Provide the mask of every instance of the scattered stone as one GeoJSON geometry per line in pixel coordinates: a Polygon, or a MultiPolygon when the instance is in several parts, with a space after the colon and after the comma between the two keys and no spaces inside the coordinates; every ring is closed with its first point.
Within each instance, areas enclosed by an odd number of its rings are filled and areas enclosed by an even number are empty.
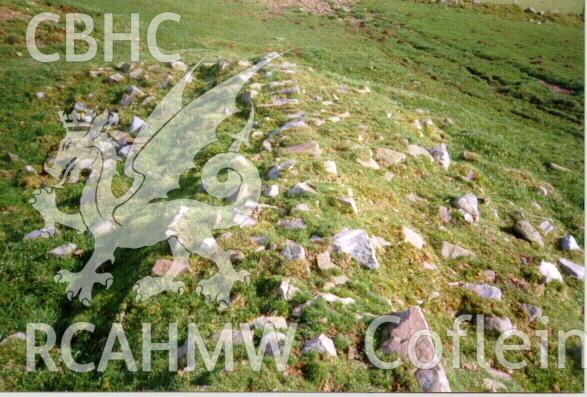
{"type": "Polygon", "coordinates": [[[238,250],[236,250],[230,255],[230,259],[232,264],[236,264],[241,262],[245,259],[245,255],[242,251],[238,250]]]}
{"type": "Polygon", "coordinates": [[[128,73],[133,67],[133,65],[131,63],[127,62],[121,62],[116,65],[115,66],[116,69],[124,73],[128,73]]]}
{"type": "Polygon", "coordinates": [[[571,170],[567,168],[551,162],[550,164],[549,162],[549,167],[554,170],[560,171],[564,171],[566,172],[571,170]]]}
{"type": "Polygon", "coordinates": [[[355,201],[353,197],[351,195],[350,197],[346,197],[338,198],[338,201],[345,205],[346,206],[351,209],[351,210],[354,214],[358,214],[359,211],[355,201]]]}
{"type": "Polygon", "coordinates": [[[256,329],[263,330],[267,326],[273,326],[274,329],[287,329],[288,327],[287,321],[284,317],[280,316],[261,316],[248,323],[250,326],[256,329]]]}
{"type": "Polygon", "coordinates": [[[41,91],[40,91],[35,94],[35,95],[37,99],[44,99],[46,97],[46,93],[41,91]]]}
{"type": "Polygon", "coordinates": [[[454,207],[458,209],[463,215],[465,220],[469,223],[478,222],[479,218],[478,200],[476,196],[470,193],[466,193],[454,199],[451,203],[454,207]]]}
{"type": "Polygon", "coordinates": [[[509,374],[505,372],[501,371],[491,368],[487,368],[486,370],[492,377],[500,379],[507,381],[512,381],[512,376],[509,374]]]}
{"type": "Polygon", "coordinates": [[[316,256],[316,263],[319,269],[323,271],[325,271],[333,269],[337,269],[338,267],[331,261],[330,254],[328,251],[324,251],[326,252],[320,253],[316,256]]]}
{"type": "Polygon", "coordinates": [[[278,222],[278,226],[287,230],[299,230],[306,229],[307,227],[301,218],[294,218],[292,219],[280,219],[278,222]]]}
{"type": "Polygon", "coordinates": [[[420,130],[423,128],[421,123],[419,119],[417,119],[413,121],[412,125],[415,129],[420,130]]]}
{"type": "Polygon", "coordinates": [[[522,309],[528,316],[530,322],[531,322],[542,317],[543,312],[541,308],[537,306],[530,304],[523,303],[520,305],[522,309]]]}
{"type": "Polygon", "coordinates": [[[495,271],[488,269],[484,271],[484,278],[486,282],[492,283],[494,282],[496,278],[496,274],[495,271]]]}
{"type": "Polygon", "coordinates": [[[438,164],[442,165],[445,170],[448,170],[450,163],[450,157],[447,148],[445,144],[441,144],[429,149],[428,149],[430,153],[433,158],[438,164]]]}
{"type": "Polygon", "coordinates": [[[288,279],[284,279],[280,284],[279,287],[279,291],[282,298],[287,301],[292,300],[296,293],[297,293],[301,290],[300,289],[290,283],[288,279]]]}
{"type": "Polygon", "coordinates": [[[146,78],[146,75],[144,69],[140,68],[138,68],[133,70],[129,73],[129,77],[136,80],[142,80],[146,78]]]}
{"type": "Polygon", "coordinates": [[[13,153],[9,152],[7,152],[4,157],[5,160],[11,162],[20,162],[21,160],[21,158],[17,155],[13,153]]]}
{"type": "Polygon", "coordinates": [[[122,74],[118,73],[116,73],[107,78],[107,82],[110,83],[118,83],[124,80],[125,78],[122,74]]]}
{"type": "Polygon", "coordinates": [[[550,221],[546,220],[547,221],[542,222],[539,226],[545,235],[547,235],[554,230],[554,226],[550,221]]]}
{"type": "Polygon", "coordinates": [[[22,340],[22,341],[26,340],[26,334],[22,332],[17,332],[12,334],[11,334],[6,337],[0,342],[0,346],[3,346],[9,343],[14,340],[22,340]]]}
{"type": "Polygon", "coordinates": [[[285,244],[284,248],[282,249],[281,254],[287,261],[297,261],[306,259],[305,252],[304,248],[300,245],[292,241],[288,240],[285,244]]]}
{"type": "Polygon", "coordinates": [[[273,167],[268,171],[267,175],[269,179],[277,179],[282,171],[286,170],[290,170],[295,165],[295,161],[291,160],[286,161],[278,164],[273,167]]]}
{"type": "Polygon", "coordinates": [[[373,159],[364,160],[362,159],[357,159],[356,161],[361,165],[364,167],[376,170],[380,169],[380,167],[378,163],[373,159]]]}
{"type": "Polygon", "coordinates": [[[485,316],[484,325],[487,330],[500,332],[500,333],[504,332],[509,331],[515,328],[511,322],[510,318],[505,317],[485,316]]]}
{"type": "Polygon", "coordinates": [[[584,267],[564,258],[559,258],[559,265],[563,273],[576,279],[580,280],[584,280],[584,267]]]}
{"type": "Polygon", "coordinates": [[[429,262],[423,262],[422,266],[423,264],[424,269],[429,270],[437,270],[437,265],[429,262]]]}
{"type": "Polygon", "coordinates": [[[279,186],[275,184],[273,184],[267,188],[264,194],[268,197],[273,198],[277,197],[279,194],[279,186]]]}
{"type": "Polygon", "coordinates": [[[480,155],[474,152],[468,151],[464,151],[463,153],[463,157],[465,160],[472,161],[480,161],[481,157],[480,155]]]}
{"type": "Polygon", "coordinates": [[[310,211],[310,207],[305,203],[301,203],[297,205],[296,204],[295,210],[303,212],[306,212],[310,211]]]}
{"type": "Polygon", "coordinates": [[[277,356],[281,355],[281,351],[286,340],[286,336],[282,333],[278,332],[269,332],[262,336],[260,343],[260,346],[263,351],[265,356],[277,356]]]}
{"type": "MultiPolygon", "coordinates": [[[[166,275],[172,266],[173,265],[173,261],[169,259],[158,259],[152,268],[151,272],[153,276],[157,276],[161,277],[166,275]]],[[[189,268],[185,266],[181,268],[181,269],[178,275],[184,274],[188,272],[189,268]]]]}
{"type": "Polygon", "coordinates": [[[272,145],[270,141],[268,140],[264,140],[261,145],[261,150],[264,151],[268,151],[268,152],[272,151],[272,145]]]}
{"type": "Polygon", "coordinates": [[[145,126],[145,122],[140,118],[136,116],[133,116],[132,120],[131,118],[131,123],[129,128],[129,132],[132,134],[136,134],[145,126]]]}
{"type": "Polygon", "coordinates": [[[403,227],[402,232],[404,237],[404,241],[407,242],[413,246],[418,249],[422,249],[425,244],[425,242],[423,238],[417,233],[411,229],[407,227],[403,227]]]}
{"type": "Polygon", "coordinates": [[[35,168],[31,165],[25,165],[27,166],[23,167],[23,171],[28,174],[35,175],[37,174],[37,172],[35,168]]]}
{"type": "Polygon", "coordinates": [[[391,246],[391,243],[383,238],[384,237],[376,236],[369,236],[371,243],[376,250],[384,251],[387,247],[391,246]]]}
{"type": "Polygon", "coordinates": [[[333,357],[337,357],[337,352],[334,343],[330,338],[323,334],[321,334],[317,337],[309,340],[305,342],[301,352],[302,354],[306,354],[315,351],[321,353],[326,353],[333,357]]]}
{"type": "Polygon", "coordinates": [[[455,259],[461,257],[474,257],[475,255],[470,251],[457,245],[452,244],[444,241],[441,248],[441,254],[444,258],[451,259],[455,259]]]}
{"type": "Polygon", "coordinates": [[[119,105],[124,106],[128,106],[133,102],[136,97],[144,96],[145,94],[144,92],[137,87],[133,85],[131,85],[123,95],[119,102],[119,105]]]}
{"type": "Polygon", "coordinates": [[[569,251],[578,250],[582,249],[580,247],[573,236],[569,234],[569,235],[564,236],[560,241],[560,248],[564,251],[569,251]]]}
{"type": "Polygon", "coordinates": [[[342,252],[350,255],[359,263],[363,266],[369,269],[376,269],[379,267],[379,263],[377,259],[375,250],[368,235],[364,230],[356,229],[353,230],[345,228],[334,236],[333,240],[332,247],[335,252],[342,252]]]}
{"type": "Polygon", "coordinates": [[[288,147],[283,149],[284,153],[289,154],[298,154],[302,155],[306,154],[318,157],[321,154],[319,144],[315,141],[311,141],[297,145],[288,147]]]}
{"type": "Polygon", "coordinates": [[[539,186],[538,189],[538,193],[543,196],[547,196],[548,195],[548,191],[546,187],[542,186],[539,186]]]}
{"type": "Polygon", "coordinates": [[[326,291],[333,288],[337,286],[341,286],[346,284],[349,280],[348,276],[342,275],[340,276],[334,276],[329,279],[330,280],[326,282],[323,287],[326,291]]]}
{"type": "Polygon", "coordinates": [[[323,162],[323,165],[326,172],[332,175],[337,176],[338,176],[337,167],[335,162],[331,160],[327,160],[323,162]]]}
{"type": "Polygon", "coordinates": [[[345,306],[348,305],[355,304],[355,300],[349,297],[347,298],[342,298],[330,293],[320,293],[310,300],[303,304],[296,306],[292,312],[293,317],[301,317],[303,313],[306,309],[317,301],[322,300],[328,303],[333,303],[338,302],[345,306]]]}
{"type": "Polygon", "coordinates": [[[288,194],[292,196],[296,196],[304,194],[317,194],[317,192],[311,185],[309,181],[304,181],[306,182],[302,182],[298,183],[288,190],[288,194]]]}
{"type": "MultiPolygon", "coordinates": [[[[381,348],[382,352],[399,354],[405,360],[410,360],[409,351],[409,342],[415,333],[423,330],[428,332],[430,329],[420,307],[415,306],[406,311],[397,313],[390,314],[399,318],[399,323],[390,322],[383,331],[382,338],[383,342],[381,348]]],[[[416,369],[415,376],[423,392],[451,392],[449,383],[441,363],[434,367],[427,369],[416,369]]],[[[435,346],[429,334],[424,333],[418,340],[417,348],[415,350],[416,356],[421,363],[428,363],[432,361],[436,355],[435,346]]]]}
{"type": "Polygon", "coordinates": [[[483,381],[485,389],[489,392],[502,392],[507,391],[507,387],[502,383],[493,379],[485,378],[483,381]]]}
{"type": "Polygon", "coordinates": [[[389,171],[385,173],[384,178],[387,182],[391,182],[393,179],[395,175],[391,172],[389,171]]]}
{"type": "Polygon", "coordinates": [[[433,161],[433,158],[427,149],[421,146],[413,144],[409,144],[407,149],[407,153],[413,157],[419,157],[421,156],[432,161],[433,161]]]}
{"type": "Polygon", "coordinates": [[[541,261],[539,268],[539,272],[545,278],[545,282],[548,283],[555,280],[562,283],[563,281],[562,276],[555,265],[549,262],[541,261]]]}
{"type": "Polygon", "coordinates": [[[176,71],[187,71],[187,66],[184,62],[180,61],[174,61],[169,64],[172,69],[176,71]]]}
{"type": "Polygon", "coordinates": [[[452,221],[452,217],[448,208],[443,206],[440,206],[439,209],[439,215],[443,223],[448,224],[452,221]]]}
{"type": "Polygon", "coordinates": [[[393,150],[385,148],[377,148],[375,151],[375,159],[381,163],[386,167],[404,162],[406,159],[406,154],[393,150]]]}
{"type": "Polygon", "coordinates": [[[24,240],[33,240],[41,238],[47,238],[51,237],[56,234],[56,228],[53,226],[49,227],[45,227],[41,229],[35,230],[30,232],[24,236],[24,240]]]}
{"type": "Polygon", "coordinates": [[[458,284],[463,288],[469,290],[473,292],[482,298],[486,299],[495,300],[501,300],[502,296],[502,292],[499,288],[485,284],[461,283],[458,284]]]}
{"type": "Polygon", "coordinates": [[[67,243],[54,249],[48,252],[49,255],[59,258],[64,258],[72,255],[76,252],[77,248],[77,245],[72,243],[67,243]]]}
{"type": "Polygon", "coordinates": [[[544,244],[542,237],[528,220],[519,220],[514,226],[513,230],[517,236],[530,242],[530,243],[534,243],[543,248],[544,244]]]}

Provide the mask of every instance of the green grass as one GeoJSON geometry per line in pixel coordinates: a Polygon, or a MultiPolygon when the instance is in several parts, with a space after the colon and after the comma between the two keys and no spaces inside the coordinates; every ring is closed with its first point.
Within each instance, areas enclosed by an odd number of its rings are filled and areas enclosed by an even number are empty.
{"type": "MultiPolygon", "coordinates": [[[[239,363],[234,373],[208,372],[199,366],[193,373],[168,373],[165,354],[156,357],[153,373],[130,373],[113,364],[104,373],[24,372],[25,344],[16,342],[0,347],[0,390],[197,390],[240,390],[417,391],[418,387],[406,366],[390,372],[364,367],[363,338],[369,320],[357,320],[356,313],[380,315],[408,308],[424,298],[423,309],[431,328],[443,335],[444,363],[453,391],[483,391],[483,372],[450,369],[452,343],[445,333],[457,312],[468,311],[508,315],[520,330],[532,330],[516,303],[538,303],[550,319],[547,330],[583,328],[584,285],[565,278],[565,285],[542,287],[535,273],[541,258],[555,262],[560,255],[556,241],[568,232],[584,240],[583,21],[573,16],[545,16],[541,25],[529,21],[528,15],[514,7],[464,5],[456,7],[401,1],[362,0],[349,13],[339,9],[335,15],[309,15],[292,8],[277,14],[253,1],[180,3],[165,0],[145,9],[144,2],[80,1],[64,3],[95,16],[112,10],[124,27],[130,12],[141,12],[143,39],[149,19],[163,10],[182,14],[181,24],[164,23],[157,39],[166,51],[181,50],[184,61],[253,58],[273,50],[295,49],[284,58],[301,66],[294,78],[303,90],[301,110],[324,117],[349,110],[350,119],[282,134],[276,146],[300,143],[312,139],[320,143],[322,158],[336,161],[340,177],[327,176],[317,159],[299,157],[295,169],[278,180],[281,192],[306,178],[318,185],[318,196],[294,199],[282,193],[276,200],[261,200],[280,209],[263,209],[256,228],[237,230],[222,246],[243,250],[247,257],[240,266],[252,272],[252,286],[237,285],[233,293],[237,303],[222,313],[194,293],[198,280],[213,270],[211,264],[192,257],[192,271],[182,278],[188,289],[183,296],[162,295],[138,304],[131,286],[148,273],[156,259],[171,255],[166,244],[116,252],[116,265],[107,265],[116,282],[108,292],[97,287],[90,309],[66,300],[63,285],[52,281],[59,269],[79,270],[92,251],[92,238],[63,228],[60,236],[47,240],[21,242],[23,234],[42,226],[42,220],[28,202],[35,187],[50,180],[23,174],[24,164],[40,166],[55,149],[63,133],[55,113],[78,99],[98,108],[115,105],[126,83],[116,87],[87,77],[87,71],[104,65],[100,56],[90,64],[40,64],[30,58],[24,46],[25,20],[0,21],[0,79],[5,93],[0,98],[2,149],[18,154],[24,161],[16,164],[1,160],[0,205],[3,214],[0,224],[0,308],[0,337],[25,329],[28,322],[51,323],[60,335],[73,321],[89,321],[97,324],[94,336],[77,341],[79,360],[98,361],[112,322],[122,321],[133,351],[140,351],[140,323],[151,322],[161,333],[169,321],[178,321],[182,343],[189,322],[196,322],[205,336],[215,335],[225,322],[245,322],[265,313],[290,317],[293,307],[316,294],[332,274],[346,274],[352,282],[330,292],[357,300],[357,305],[346,307],[318,304],[307,311],[301,321],[287,373],[280,375],[270,361],[258,375],[239,363]],[[280,247],[287,238],[303,244],[311,257],[328,246],[308,240],[313,233],[329,238],[343,227],[360,227],[393,243],[380,257],[381,269],[370,272],[341,256],[332,256],[342,271],[323,274],[312,264],[308,274],[302,264],[285,264],[275,251],[255,252],[248,236],[267,235],[280,247]],[[428,147],[446,141],[453,161],[449,171],[415,158],[391,169],[396,176],[391,182],[384,181],[385,170],[364,169],[355,161],[380,146],[405,151],[408,142],[428,147]],[[437,208],[459,194],[470,191],[489,200],[481,208],[481,222],[476,227],[460,222],[442,226],[437,208]],[[556,228],[542,249],[515,238],[509,230],[520,211],[537,225],[542,218],[551,218],[556,228]],[[447,283],[457,281],[481,282],[486,269],[494,270],[505,301],[490,305],[447,283]],[[339,350],[338,359],[298,355],[304,339],[322,332],[332,336],[339,350]],[[275,224],[301,202],[308,202],[313,211],[300,215],[309,227],[296,233],[279,230],[275,224]],[[444,239],[474,250],[477,259],[444,261],[438,252],[444,239]],[[272,289],[283,277],[293,278],[304,293],[293,302],[278,301],[272,289]],[[84,250],[84,255],[65,260],[50,259],[45,252],[65,242],[74,242],[84,250]],[[456,124],[417,132],[410,124],[419,115],[415,109],[423,109],[438,127],[447,116],[456,124]],[[422,252],[402,243],[401,226],[417,229],[428,242],[422,252]],[[360,210],[359,216],[343,212],[336,199],[351,187],[360,210]],[[466,150],[479,154],[479,161],[466,161],[461,154],[466,150]],[[549,161],[568,167],[569,173],[549,170],[549,161]],[[424,260],[438,264],[439,271],[423,270],[424,260]],[[334,94],[340,99],[328,107],[314,98],[332,99],[334,94]],[[38,101],[33,94],[41,89],[49,94],[46,101],[38,101]],[[353,91],[368,84],[373,92],[366,96],[353,91]],[[548,197],[536,193],[539,185],[550,186],[548,197]],[[347,359],[349,346],[361,353],[356,359],[347,359]],[[552,84],[572,91],[571,96],[555,92],[552,84]],[[479,176],[473,182],[464,178],[471,169],[479,176]],[[413,192],[424,200],[413,202],[406,197],[413,192]],[[528,257],[530,265],[520,265],[520,257],[528,257]],[[526,280],[528,289],[520,289],[518,280],[526,280]],[[438,299],[427,299],[433,291],[441,293],[438,299]],[[348,85],[348,93],[338,91],[348,85]]],[[[540,369],[537,348],[523,356],[532,365],[514,373],[511,391],[582,391],[583,373],[573,360],[566,370],[553,369],[556,345],[551,338],[550,369],[540,369]]],[[[31,14],[59,10],[57,2],[0,1],[3,5],[31,14]]],[[[286,120],[283,110],[258,108],[259,130],[267,133],[286,120]]],[[[63,19],[56,27],[43,27],[40,36],[49,49],[64,52],[63,19]]],[[[263,172],[277,162],[275,153],[259,152],[260,139],[247,152],[263,172]]],[[[198,171],[183,178],[183,195],[197,198],[198,171]]],[[[463,362],[474,361],[474,325],[463,342],[463,362]]],[[[63,207],[74,210],[80,186],[69,188],[59,197],[63,207]]],[[[151,109],[134,106],[121,112],[123,126],[135,114],[145,118],[151,109]]],[[[242,127],[245,116],[226,121],[222,133],[242,127]]],[[[143,88],[161,98],[165,92],[146,82],[143,88]]],[[[204,76],[198,76],[193,94],[207,85],[204,76]]],[[[142,41],[142,63],[153,64],[142,41]]],[[[119,45],[118,60],[125,60],[127,47],[119,45]]],[[[496,361],[489,349],[496,338],[487,341],[488,360],[496,361]]],[[[583,264],[582,252],[567,257],[583,264]]],[[[236,362],[246,357],[244,350],[236,350],[236,362]]],[[[101,15],[96,23],[101,37],[101,15]]]]}

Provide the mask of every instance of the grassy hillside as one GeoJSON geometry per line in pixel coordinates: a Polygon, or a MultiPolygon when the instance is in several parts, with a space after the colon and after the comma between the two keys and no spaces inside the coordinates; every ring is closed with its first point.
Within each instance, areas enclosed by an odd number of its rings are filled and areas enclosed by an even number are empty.
{"type": "MultiPolygon", "coordinates": [[[[0,275],[0,338],[25,330],[27,322],[51,323],[59,335],[72,322],[87,321],[96,324],[96,331],[76,340],[76,359],[98,362],[112,322],[122,322],[133,351],[140,352],[142,322],[150,322],[163,341],[168,321],[178,322],[180,342],[185,341],[187,322],[197,322],[203,335],[215,335],[225,322],[245,323],[261,315],[277,315],[300,324],[286,373],[279,373],[270,359],[258,375],[240,361],[247,355],[238,347],[235,372],[208,371],[199,364],[195,372],[168,373],[166,354],[155,355],[154,372],[127,372],[120,363],[110,365],[105,373],[25,372],[25,345],[18,339],[0,346],[0,390],[36,390],[419,391],[410,369],[380,370],[371,366],[364,353],[363,336],[372,317],[421,305],[431,328],[442,334],[445,368],[453,391],[484,391],[487,373],[475,365],[474,325],[467,326],[470,335],[462,340],[466,369],[450,369],[452,342],[443,330],[451,327],[456,313],[468,312],[508,316],[519,330],[546,329],[550,330],[549,369],[541,369],[538,349],[514,355],[531,365],[514,373],[506,385],[510,391],[583,391],[583,369],[572,354],[566,369],[556,369],[556,331],[584,327],[584,283],[565,276],[562,283],[544,284],[537,270],[541,260],[556,263],[561,256],[582,264],[584,251],[561,252],[558,239],[572,233],[583,248],[584,234],[584,24],[580,18],[566,15],[531,15],[515,7],[465,4],[453,7],[425,2],[369,0],[330,3],[328,7],[311,7],[312,2],[234,1],[160,1],[153,5],[138,1],[1,1],[0,50],[0,81],[5,92],[0,97],[1,154],[15,153],[21,160],[0,159],[0,275]],[[145,302],[136,302],[132,287],[137,280],[150,274],[154,261],[171,255],[167,243],[137,250],[117,250],[115,263],[104,266],[115,278],[111,289],[96,288],[91,308],[66,299],[63,285],[52,280],[59,269],[79,270],[92,253],[92,236],[64,228],[51,239],[23,241],[23,235],[44,225],[42,219],[28,202],[35,188],[54,183],[46,174],[32,175],[22,169],[29,164],[39,171],[64,134],[56,113],[79,100],[97,109],[118,108],[118,99],[131,83],[160,100],[169,88],[158,87],[168,72],[177,79],[182,75],[161,64],[147,81],[109,84],[104,81],[113,71],[92,79],[87,73],[128,59],[128,46],[117,43],[115,63],[102,62],[102,12],[115,12],[118,30],[128,26],[130,12],[141,13],[141,63],[144,70],[157,63],[146,52],[146,26],[155,14],[170,10],[183,16],[180,23],[163,23],[158,36],[159,45],[167,51],[179,50],[185,63],[230,61],[230,68],[218,74],[201,70],[189,90],[192,97],[243,68],[237,60],[252,60],[269,52],[293,49],[281,60],[298,65],[292,75],[275,66],[271,75],[259,74],[257,82],[292,79],[299,88],[299,107],[260,107],[271,100],[271,93],[262,90],[255,100],[259,133],[245,153],[257,164],[266,184],[278,183],[281,194],[261,201],[277,208],[262,209],[253,228],[230,230],[232,237],[219,239],[224,247],[241,250],[246,257],[238,266],[251,272],[251,286],[236,284],[231,306],[223,311],[194,293],[199,279],[212,272],[213,264],[193,256],[191,272],[181,277],[187,287],[184,295],[163,294],[145,302]],[[77,11],[96,16],[99,57],[90,63],[37,63],[25,49],[24,34],[29,17],[42,11],[69,12],[77,11]],[[382,267],[370,272],[342,255],[332,255],[339,270],[320,271],[313,260],[343,227],[361,228],[392,243],[377,255],[382,267]],[[429,148],[445,142],[453,162],[448,170],[423,158],[407,157],[406,162],[377,170],[359,164],[381,146],[406,153],[409,143],[429,148]],[[446,225],[439,215],[439,207],[467,191],[483,199],[479,224],[470,225],[457,215],[446,225]],[[292,309],[321,291],[332,276],[345,274],[351,281],[329,292],[356,300],[356,305],[318,303],[296,320],[292,309]],[[295,156],[296,166],[275,181],[265,179],[267,169],[289,157],[281,148],[312,140],[320,143],[320,157],[295,156]],[[486,270],[493,270],[504,300],[490,304],[449,283],[460,281],[485,283],[486,270]],[[542,248],[515,237],[511,226],[523,217],[537,226],[547,218],[555,227],[542,248]],[[331,336],[338,350],[338,358],[299,354],[304,341],[321,333],[331,336]],[[273,141],[274,151],[261,151],[263,138],[299,111],[305,112],[308,127],[284,132],[273,141]],[[279,254],[287,238],[305,246],[308,263],[286,263],[279,254]],[[476,253],[476,258],[447,260],[439,254],[443,241],[456,243],[476,253]],[[279,299],[273,290],[284,277],[294,281],[302,292],[289,302],[279,299]],[[291,197],[285,193],[293,184],[310,179],[319,192],[314,197],[291,197]],[[531,303],[542,307],[549,324],[529,323],[518,303],[531,303]],[[84,252],[63,260],[47,255],[48,250],[72,241],[84,252]],[[403,226],[419,231],[427,243],[421,251],[402,241],[403,226]],[[302,217],[307,229],[283,230],[276,222],[290,217],[302,217]],[[264,235],[279,248],[260,251],[249,237],[264,235]],[[336,199],[347,195],[350,188],[360,212],[355,215],[336,199]],[[336,161],[339,177],[324,172],[322,160],[336,161]],[[299,203],[308,203],[309,213],[295,210],[299,203]],[[566,167],[567,171],[553,170],[550,162],[566,167]],[[425,269],[424,262],[435,263],[437,270],[425,269]],[[43,100],[35,96],[40,90],[47,94],[43,100]],[[323,242],[310,240],[313,235],[322,236],[323,242]],[[547,196],[539,194],[540,186],[547,188],[547,196]],[[415,120],[427,125],[418,130],[415,120]],[[338,114],[340,122],[328,120],[338,114]]],[[[42,25],[38,40],[44,51],[65,51],[63,18],[56,26],[42,25]]],[[[156,103],[143,106],[139,102],[120,110],[122,129],[126,128],[134,114],[145,119],[156,103]]],[[[74,212],[82,187],[76,184],[59,193],[60,207],[74,212]]],[[[198,189],[198,170],[183,178],[181,196],[206,199],[198,189]]],[[[223,123],[220,136],[243,127],[248,111],[223,123]]],[[[225,138],[205,155],[224,149],[225,138]]],[[[485,345],[488,353],[496,338],[491,336],[485,345]]],[[[487,361],[500,369],[492,352],[487,361]]],[[[122,191],[126,180],[116,186],[122,191]]]]}

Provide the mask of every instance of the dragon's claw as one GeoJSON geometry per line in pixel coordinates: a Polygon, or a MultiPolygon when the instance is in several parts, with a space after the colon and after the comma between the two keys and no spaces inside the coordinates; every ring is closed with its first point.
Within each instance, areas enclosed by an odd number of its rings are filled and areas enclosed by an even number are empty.
{"type": "Polygon", "coordinates": [[[199,282],[196,291],[198,294],[204,296],[206,303],[214,301],[228,305],[230,302],[230,293],[234,283],[238,281],[243,282],[248,285],[250,282],[250,272],[243,270],[237,272],[233,270],[227,274],[225,273],[218,272],[208,279],[202,280],[199,282]]]}
{"type": "Polygon", "coordinates": [[[183,282],[173,280],[175,276],[168,276],[156,277],[146,276],[135,284],[133,288],[136,294],[136,300],[140,302],[148,299],[155,295],[159,294],[166,291],[181,294],[185,291],[185,286],[183,282]]]}
{"type": "Polygon", "coordinates": [[[104,273],[86,272],[82,271],[77,273],[73,273],[66,269],[62,269],[55,275],[54,280],[60,283],[67,283],[68,285],[66,292],[67,299],[71,301],[76,295],[81,303],[88,307],[91,303],[92,297],[92,291],[94,284],[98,283],[108,288],[113,284],[113,276],[109,273],[104,273]]]}

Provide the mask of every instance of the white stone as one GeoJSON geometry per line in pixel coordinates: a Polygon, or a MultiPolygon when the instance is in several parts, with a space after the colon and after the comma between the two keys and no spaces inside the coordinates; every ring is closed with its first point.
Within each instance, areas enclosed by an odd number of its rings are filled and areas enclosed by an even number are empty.
{"type": "Polygon", "coordinates": [[[275,184],[270,186],[266,189],[265,194],[267,197],[274,198],[278,196],[279,194],[279,186],[275,184]]]}
{"type": "Polygon", "coordinates": [[[333,240],[332,247],[335,252],[341,252],[349,254],[359,263],[363,266],[369,269],[376,269],[379,267],[379,263],[377,259],[375,250],[368,235],[364,230],[356,229],[353,230],[345,228],[334,236],[333,240]]]}
{"type": "Polygon", "coordinates": [[[317,337],[309,340],[305,342],[301,352],[302,354],[306,354],[314,351],[322,353],[326,353],[331,356],[336,357],[337,353],[334,343],[330,338],[323,334],[321,334],[317,337]]]}
{"type": "Polygon", "coordinates": [[[330,160],[327,160],[323,162],[323,163],[325,171],[330,174],[336,176],[338,175],[336,163],[334,161],[330,160]]]}
{"type": "Polygon", "coordinates": [[[547,284],[554,280],[558,281],[563,282],[562,276],[555,265],[549,262],[541,261],[539,269],[540,274],[544,276],[547,284]]]}
{"type": "Polygon", "coordinates": [[[422,249],[425,244],[425,242],[423,238],[417,233],[411,229],[407,227],[403,227],[402,232],[404,237],[404,241],[407,242],[413,246],[418,249],[422,249]]]}

